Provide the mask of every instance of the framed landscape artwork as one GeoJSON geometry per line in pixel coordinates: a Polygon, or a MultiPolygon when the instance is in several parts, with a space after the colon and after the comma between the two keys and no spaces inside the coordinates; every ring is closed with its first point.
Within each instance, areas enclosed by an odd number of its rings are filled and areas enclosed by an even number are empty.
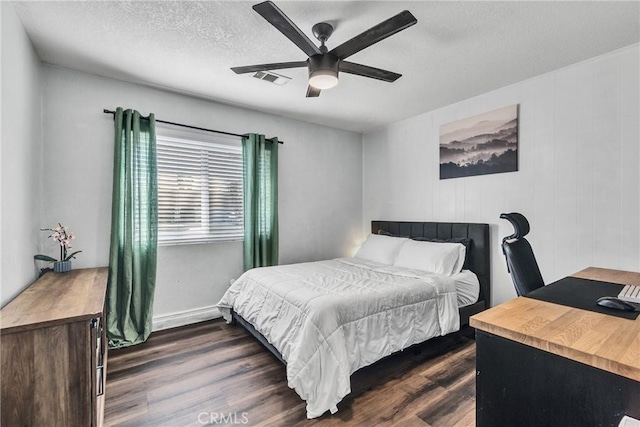
{"type": "Polygon", "coordinates": [[[517,153],[518,143],[518,104],[503,108],[440,126],[440,179],[518,171],[517,153]]]}

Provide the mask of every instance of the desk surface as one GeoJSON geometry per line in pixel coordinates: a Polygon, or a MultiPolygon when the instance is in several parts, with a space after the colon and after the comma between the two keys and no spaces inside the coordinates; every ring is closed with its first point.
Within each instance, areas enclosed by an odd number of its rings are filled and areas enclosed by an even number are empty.
{"type": "MultiPolygon", "coordinates": [[[[640,317],[633,320],[587,311],[524,297],[519,297],[470,317],[470,325],[477,329],[499,336],[629,378],[640,381],[640,317]]],[[[572,275],[574,277],[624,284],[640,285],[640,273],[590,267],[572,275]]]]}

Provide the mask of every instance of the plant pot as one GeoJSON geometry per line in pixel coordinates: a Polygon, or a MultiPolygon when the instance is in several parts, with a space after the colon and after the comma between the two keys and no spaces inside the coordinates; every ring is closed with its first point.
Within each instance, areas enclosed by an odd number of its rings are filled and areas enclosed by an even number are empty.
{"type": "Polygon", "coordinates": [[[54,271],[57,272],[67,272],[71,270],[71,260],[67,260],[69,261],[58,261],[54,262],[54,271]]]}

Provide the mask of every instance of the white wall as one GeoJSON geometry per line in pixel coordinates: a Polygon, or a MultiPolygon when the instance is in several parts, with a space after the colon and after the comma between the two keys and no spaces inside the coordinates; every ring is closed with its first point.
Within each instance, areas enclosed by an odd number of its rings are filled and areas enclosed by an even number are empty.
{"type": "Polygon", "coordinates": [[[513,230],[507,221],[498,219],[501,212],[522,212],[530,220],[532,231],[528,237],[533,247],[544,278],[547,283],[588,266],[640,270],[640,129],[639,44],[439,109],[392,125],[364,136],[364,224],[366,230],[373,219],[478,222],[491,223],[493,305],[516,296],[499,245],[502,238],[513,230]],[[439,180],[439,125],[513,104],[519,104],[519,172],[444,180],[439,180]]]}
{"type": "MultiPolygon", "coordinates": [[[[101,112],[105,108],[112,110],[119,106],[136,109],[145,115],[152,112],[160,119],[237,133],[256,132],[278,137],[286,143],[279,149],[280,262],[284,263],[331,258],[346,254],[361,233],[362,205],[362,137],[358,134],[229,106],[155,89],[104,78],[67,69],[46,65],[43,69],[43,140],[45,161],[42,171],[44,181],[43,220],[46,225],[60,221],[76,233],[75,248],[83,251],[74,262],[75,268],[108,265],[113,157],[113,118],[101,112]]],[[[158,275],[154,311],[154,317],[163,321],[179,312],[205,312],[217,303],[232,278],[237,278],[242,271],[242,242],[201,245],[160,247],[158,257],[158,275]]]]}
{"type": "Polygon", "coordinates": [[[41,166],[41,70],[40,63],[28,37],[10,4],[1,2],[1,105],[0,190],[1,194],[0,217],[0,306],[4,306],[37,277],[37,271],[33,258],[46,236],[38,230],[42,227],[40,214],[42,191],[39,171],[41,166]]]}

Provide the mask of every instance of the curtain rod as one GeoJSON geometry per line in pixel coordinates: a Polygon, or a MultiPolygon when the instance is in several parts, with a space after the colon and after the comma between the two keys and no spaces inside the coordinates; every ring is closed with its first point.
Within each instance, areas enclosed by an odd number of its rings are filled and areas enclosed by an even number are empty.
{"type": "MultiPolygon", "coordinates": [[[[246,135],[237,134],[223,131],[215,130],[204,128],[188,125],[172,122],[157,119],[154,121],[161,123],[178,126],[197,130],[215,133],[233,136],[241,137],[245,137],[246,135]]],[[[115,111],[110,110],[106,109],[103,109],[103,113],[107,114],[111,114],[115,117],[115,111]]],[[[282,141],[277,141],[281,144],[285,143],[282,141]]],[[[268,141],[272,141],[272,139],[267,139],[268,141]]],[[[147,118],[141,117],[145,120],[147,118]]]]}

